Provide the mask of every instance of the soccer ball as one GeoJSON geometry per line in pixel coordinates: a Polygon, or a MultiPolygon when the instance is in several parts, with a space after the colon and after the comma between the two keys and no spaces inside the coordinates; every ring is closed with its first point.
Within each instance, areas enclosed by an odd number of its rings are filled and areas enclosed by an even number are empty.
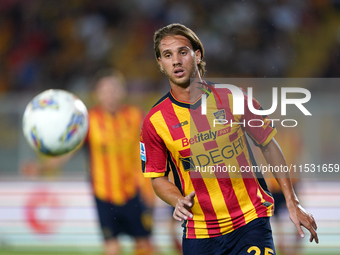
{"type": "Polygon", "coordinates": [[[88,129],[88,113],[85,105],[81,100],[71,93],[63,90],[51,89],[43,92],[34,97],[29,103],[26,108],[23,117],[23,132],[26,139],[31,147],[38,152],[51,156],[55,156],[65,154],[73,150],[82,144],[87,133],[88,129]]]}

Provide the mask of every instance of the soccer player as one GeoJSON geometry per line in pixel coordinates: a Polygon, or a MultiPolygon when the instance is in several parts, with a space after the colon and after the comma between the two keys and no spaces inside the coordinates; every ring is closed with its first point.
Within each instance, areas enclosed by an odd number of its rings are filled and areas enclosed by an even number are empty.
{"type": "MultiPolygon", "coordinates": [[[[233,115],[233,104],[230,90],[214,88],[213,84],[201,79],[205,73],[204,50],[202,43],[193,31],[181,24],[171,24],[156,31],[154,38],[154,50],[160,70],[169,79],[171,90],[155,104],[144,120],[141,132],[141,157],[144,176],[152,178],[152,184],[155,192],[162,200],[175,207],[173,216],[176,220],[183,221],[183,255],[196,254],[275,254],[269,218],[272,214],[274,201],[267,189],[263,179],[256,178],[252,172],[245,173],[239,170],[255,165],[252,154],[248,147],[245,136],[246,132],[261,149],[267,163],[273,166],[285,166],[285,160],[278,145],[274,139],[276,130],[266,116],[257,116],[250,112],[247,106],[247,95],[244,93],[245,107],[245,115],[233,115]],[[265,125],[258,127],[244,125],[246,119],[261,119],[265,125]],[[213,120],[221,116],[235,123],[213,125],[213,120]],[[226,171],[216,171],[208,173],[204,168],[213,164],[222,169],[230,169],[226,171]],[[205,92],[207,111],[206,115],[201,114],[201,102],[205,92]],[[168,172],[172,170],[175,178],[174,183],[168,181],[168,172]],[[217,95],[222,100],[217,100],[217,95]],[[215,93],[214,99],[211,93],[215,93]]],[[[276,177],[285,197],[291,220],[295,225],[301,237],[305,236],[300,226],[306,227],[311,232],[310,241],[318,241],[314,217],[302,208],[294,192],[288,173],[277,173],[276,177]]],[[[259,109],[261,105],[252,98],[254,108],[259,109]]]]}
{"type": "MultiPolygon", "coordinates": [[[[86,151],[89,159],[90,177],[102,233],[105,240],[106,255],[113,255],[120,254],[121,249],[117,238],[122,232],[134,238],[136,245],[135,250],[138,255],[147,255],[152,254],[153,250],[150,240],[151,229],[153,224],[151,211],[154,195],[150,181],[144,178],[140,171],[139,148],[139,132],[141,123],[145,114],[137,107],[123,103],[126,93],[123,78],[117,71],[112,74],[99,75],[95,88],[98,104],[89,110],[89,131],[83,147],[86,151]]],[[[55,167],[65,163],[73,154],[58,158],[51,158],[38,167],[42,170],[50,166],[55,167]]]]}
{"type": "MultiPolygon", "coordinates": [[[[137,158],[139,154],[138,148],[139,132],[140,127],[144,114],[140,109],[134,106],[122,104],[122,100],[125,98],[126,92],[122,80],[119,75],[100,78],[96,86],[96,91],[99,101],[99,105],[89,110],[89,131],[85,146],[89,153],[90,157],[91,181],[95,197],[100,223],[106,246],[107,254],[119,254],[119,244],[117,238],[118,234],[125,233],[135,238],[136,244],[136,254],[152,254],[152,247],[149,239],[151,229],[152,217],[151,213],[141,199],[141,189],[146,195],[148,184],[142,180],[136,171],[139,167],[137,158]]],[[[145,195],[144,200],[149,199],[149,208],[150,206],[150,196],[145,195]]]]}

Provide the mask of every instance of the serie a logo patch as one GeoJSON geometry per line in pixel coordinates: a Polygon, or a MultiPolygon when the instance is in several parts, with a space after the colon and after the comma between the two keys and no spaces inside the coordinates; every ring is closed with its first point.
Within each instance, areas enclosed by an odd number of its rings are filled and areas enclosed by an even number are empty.
{"type": "Polygon", "coordinates": [[[140,143],[140,149],[141,159],[142,161],[146,161],[146,157],[145,144],[141,142],[140,143]]]}

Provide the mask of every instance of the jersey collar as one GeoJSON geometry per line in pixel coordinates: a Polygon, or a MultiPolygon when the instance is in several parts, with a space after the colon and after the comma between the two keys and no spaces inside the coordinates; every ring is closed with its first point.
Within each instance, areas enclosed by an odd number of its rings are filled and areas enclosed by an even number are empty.
{"type": "MultiPolygon", "coordinates": [[[[201,104],[201,97],[200,97],[193,103],[188,102],[179,100],[173,95],[172,90],[170,90],[169,94],[169,98],[171,101],[173,103],[181,107],[196,110],[201,104]]],[[[207,81],[205,82],[210,85],[215,85],[211,82],[207,81]]],[[[208,98],[209,96],[209,94],[205,92],[204,94],[206,94],[208,98]]],[[[211,89],[209,88],[206,89],[210,92],[211,92],[211,89]]]]}

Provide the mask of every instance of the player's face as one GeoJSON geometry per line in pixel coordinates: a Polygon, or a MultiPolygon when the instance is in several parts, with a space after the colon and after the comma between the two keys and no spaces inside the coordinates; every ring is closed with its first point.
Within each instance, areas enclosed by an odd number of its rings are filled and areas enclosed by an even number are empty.
{"type": "Polygon", "coordinates": [[[103,108],[107,111],[112,113],[115,112],[121,103],[125,96],[125,90],[118,80],[113,77],[105,77],[107,78],[102,78],[98,83],[96,89],[97,96],[100,103],[103,108]]]}
{"type": "Polygon", "coordinates": [[[185,88],[190,85],[190,79],[199,76],[197,65],[199,64],[201,56],[201,52],[199,50],[193,51],[191,43],[189,39],[183,36],[179,35],[173,36],[168,36],[162,39],[159,46],[161,57],[158,59],[160,67],[167,77],[169,78],[171,86],[176,85],[185,88]]]}

